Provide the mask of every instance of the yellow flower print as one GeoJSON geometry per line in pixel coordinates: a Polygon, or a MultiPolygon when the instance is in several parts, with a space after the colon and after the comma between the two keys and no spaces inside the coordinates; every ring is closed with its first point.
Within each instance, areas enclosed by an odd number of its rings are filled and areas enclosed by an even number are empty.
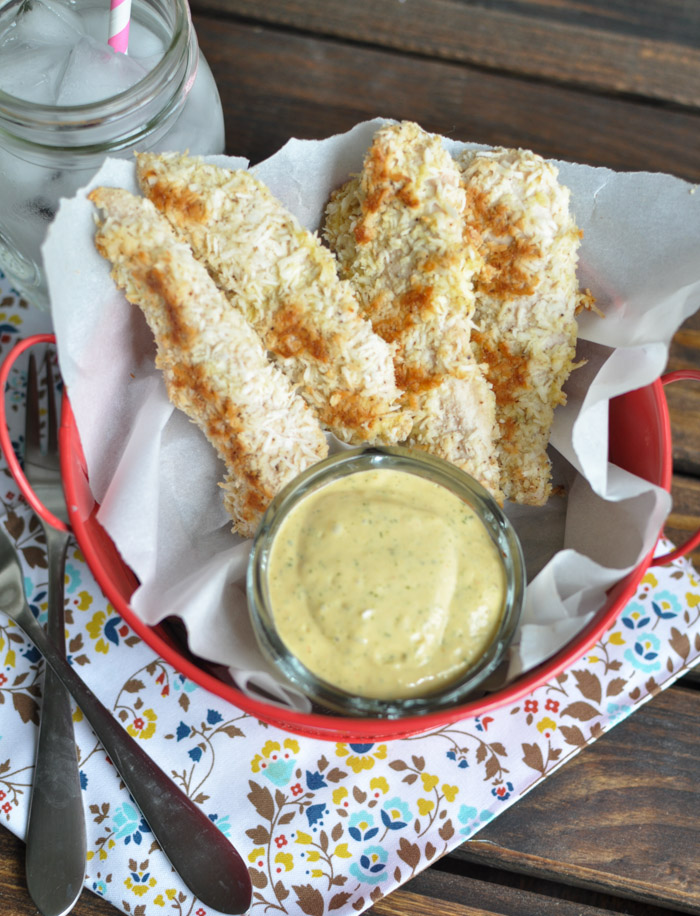
{"type": "Polygon", "coordinates": [[[656,588],[658,585],[658,580],[656,576],[651,572],[647,572],[641,581],[641,584],[650,586],[652,588],[656,588]]]}
{"type": "Polygon", "coordinates": [[[422,773],[420,774],[423,785],[424,791],[428,792],[432,790],[438,783],[439,779],[437,776],[426,773],[422,773]]]}
{"type": "Polygon", "coordinates": [[[343,787],[338,787],[333,791],[332,796],[333,803],[337,806],[342,804],[348,797],[348,792],[347,788],[343,787]]]}
{"type": "Polygon", "coordinates": [[[78,610],[82,611],[86,610],[90,607],[93,602],[93,598],[87,591],[83,590],[78,593],[76,604],[78,610]]]}
{"type": "Polygon", "coordinates": [[[152,709],[147,709],[137,714],[131,724],[127,726],[127,731],[132,737],[144,740],[151,738],[155,734],[157,715],[152,709]]]}
{"type": "Polygon", "coordinates": [[[306,857],[307,861],[312,862],[318,861],[320,858],[320,852],[315,849],[311,849],[306,852],[306,857]]]}
{"type": "Polygon", "coordinates": [[[91,638],[96,641],[95,648],[99,653],[107,654],[109,650],[109,645],[102,636],[102,629],[106,619],[106,614],[102,611],[98,611],[93,616],[86,626],[87,631],[91,638]]]}
{"type": "Polygon", "coordinates": [[[252,772],[257,773],[267,768],[269,761],[277,761],[282,758],[288,760],[299,752],[299,744],[295,739],[287,738],[281,745],[278,741],[270,740],[266,741],[262,749],[261,754],[256,754],[251,763],[252,772]]]}
{"type": "Polygon", "coordinates": [[[536,727],[541,734],[546,732],[555,730],[557,727],[556,722],[550,718],[546,717],[537,723],[536,727]]]}
{"type": "Polygon", "coordinates": [[[281,868],[278,868],[278,873],[282,868],[286,871],[290,871],[293,867],[293,857],[291,853],[280,852],[275,855],[275,863],[281,868]]]}
{"type": "Polygon", "coordinates": [[[609,642],[613,645],[625,645],[625,640],[620,632],[613,632],[609,638],[609,642]]]}
{"type": "Polygon", "coordinates": [[[700,594],[695,594],[688,592],[685,596],[686,601],[689,607],[693,608],[700,604],[700,594]]]}
{"type": "Polygon", "coordinates": [[[433,800],[423,798],[419,798],[417,802],[417,806],[419,811],[421,815],[425,815],[432,811],[435,806],[435,804],[433,800]]]}
{"type": "Polygon", "coordinates": [[[156,879],[147,872],[132,872],[130,876],[124,881],[125,886],[137,896],[143,896],[153,887],[157,884],[156,879]]]}
{"type": "Polygon", "coordinates": [[[255,864],[255,862],[259,860],[261,856],[264,856],[265,852],[265,848],[256,848],[248,855],[248,859],[251,863],[255,864]]]}
{"type": "Polygon", "coordinates": [[[346,757],[348,766],[352,769],[354,773],[358,774],[364,770],[370,770],[374,765],[376,760],[382,760],[386,758],[387,754],[387,748],[386,744],[352,744],[338,743],[336,746],[336,754],[340,757],[346,757]]]}
{"type": "Polygon", "coordinates": [[[389,785],[385,777],[381,776],[382,777],[373,777],[370,781],[370,789],[375,792],[380,792],[386,794],[389,790],[389,785]]]}
{"type": "Polygon", "coordinates": [[[449,802],[453,802],[455,798],[459,791],[459,787],[447,784],[443,784],[441,788],[445,798],[449,802]]]}

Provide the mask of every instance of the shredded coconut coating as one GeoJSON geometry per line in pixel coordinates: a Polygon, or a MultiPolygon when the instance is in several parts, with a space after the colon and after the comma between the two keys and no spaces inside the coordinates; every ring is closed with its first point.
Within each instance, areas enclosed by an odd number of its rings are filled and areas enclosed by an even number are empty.
{"type": "Polygon", "coordinates": [[[351,281],[364,311],[378,334],[395,346],[396,383],[402,389],[404,406],[411,412],[413,424],[408,443],[442,457],[469,472],[500,500],[499,472],[495,457],[495,398],[473,353],[470,342],[471,318],[475,305],[472,278],[481,263],[476,251],[463,243],[465,196],[456,164],[443,148],[440,139],[410,122],[379,129],[366,156],[362,173],[335,192],[327,208],[324,234],[339,261],[342,275],[351,281]]]}
{"type": "Polygon", "coordinates": [[[299,472],[327,455],[327,444],[318,420],[282,373],[268,361],[261,340],[239,312],[232,309],[203,266],[194,257],[188,245],[178,240],[169,224],[148,201],[116,188],[97,188],[89,196],[99,210],[96,248],[112,265],[112,276],[129,301],[141,308],[158,344],[156,364],[163,372],[170,400],[199,426],[225,463],[224,503],[234,522],[234,530],[247,537],[252,536],[266,507],[278,491],[299,472]]]}
{"type": "Polygon", "coordinates": [[[217,283],[258,332],[268,350],[324,424],[345,442],[394,444],[407,436],[411,418],[401,411],[390,346],[373,332],[371,324],[362,317],[352,287],[338,278],[335,260],[314,234],[303,228],[262,183],[244,170],[232,171],[205,164],[199,159],[173,154],[142,154],[137,157],[140,188],[190,244],[217,283]]]}
{"type": "Polygon", "coordinates": [[[580,298],[576,274],[580,233],[569,211],[569,190],[559,184],[556,168],[531,151],[498,148],[487,152],[465,151],[458,160],[466,197],[465,241],[477,246],[484,262],[474,281],[476,301],[472,339],[477,358],[487,366],[487,376],[496,395],[496,410],[499,427],[498,458],[501,469],[501,486],[507,499],[524,504],[543,505],[551,493],[551,468],[547,450],[555,406],[566,402],[562,388],[573,367],[577,334],[575,314],[580,298]]]}

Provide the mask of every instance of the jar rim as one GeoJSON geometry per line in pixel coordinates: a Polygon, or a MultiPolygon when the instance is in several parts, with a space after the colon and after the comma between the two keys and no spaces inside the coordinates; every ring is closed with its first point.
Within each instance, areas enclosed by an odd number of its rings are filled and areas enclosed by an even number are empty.
{"type": "Polygon", "coordinates": [[[197,56],[190,54],[193,60],[186,60],[185,55],[196,47],[193,41],[193,29],[187,0],[172,0],[175,12],[170,42],[157,64],[132,86],[111,96],[91,102],[69,105],[51,105],[22,99],[0,89],[0,132],[5,131],[21,141],[35,143],[32,132],[55,135],[55,144],[45,135],[35,144],[40,147],[64,146],[67,133],[87,132],[106,123],[114,123],[133,114],[136,108],[143,108],[159,98],[165,85],[175,97],[183,88],[187,91],[194,80],[197,67],[197,56]],[[177,72],[183,69],[183,58],[187,65],[180,79],[177,72]]]}

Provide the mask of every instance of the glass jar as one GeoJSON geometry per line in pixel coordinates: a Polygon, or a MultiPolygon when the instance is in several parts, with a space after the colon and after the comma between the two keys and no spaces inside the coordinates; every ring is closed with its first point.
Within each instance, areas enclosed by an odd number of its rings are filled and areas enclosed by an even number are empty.
{"type": "MultiPolygon", "coordinates": [[[[186,0],[132,0],[131,27],[157,39],[164,50],[162,58],[133,86],[99,101],[67,105],[48,105],[27,101],[2,91],[2,74],[0,70],[0,186],[3,194],[0,212],[0,267],[29,302],[48,310],[49,301],[40,248],[62,197],[70,197],[91,179],[107,156],[131,157],[134,150],[187,150],[194,154],[214,154],[224,152],[224,126],[220,98],[211,71],[199,51],[186,0]]],[[[12,0],[0,4],[0,32],[13,20],[26,0],[12,0]]],[[[93,0],[71,0],[70,7],[79,16],[97,12],[93,0]]],[[[100,10],[110,7],[100,2],[100,10]]]]}
{"type": "Polygon", "coordinates": [[[312,466],[288,485],[270,504],[254,540],[248,567],[247,592],[252,624],[263,654],[283,676],[321,707],[350,716],[397,718],[452,708],[464,701],[501,665],[520,618],[525,588],[524,562],[517,535],[498,504],[478,482],[450,463],[421,451],[397,447],[346,450],[312,466]],[[403,563],[392,561],[403,553],[403,563]],[[423,583],[429,584],[424,601],[423,583]]]}

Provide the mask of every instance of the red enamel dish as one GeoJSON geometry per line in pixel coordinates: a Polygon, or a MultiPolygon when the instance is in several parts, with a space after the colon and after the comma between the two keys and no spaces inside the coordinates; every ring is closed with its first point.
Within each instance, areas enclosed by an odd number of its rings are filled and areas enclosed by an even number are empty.
{"type": "MultiPolygon", "coordinates": [[[[130,599],[139,582],[123,561],[115,545],[96,519],[98,507],[91,493],[83,453],[68,396],[63,401],[60,444],[63,479],[74,534],[90,568],[109,601],[128,624],[155,652],[188,678],[242,710],[266,722],[299,735],[335,741],[377,742],[429,731],[475,715],[481,715],[518,700],[580,659],[614,622],[634,594],[643,575],[652,563],[652,553],[609,591],[606,604],[577,636],[547,661],[496,692],[473,699],[451,709],[430,714],[399,719],[365,719],[294,711],[248,696],[216,674],[213,667],[189,654],[180,624],[168,620],[154,627],[147,626],[130,608],[130,599]]],[[[670,374],[652,384],[616,398],[610,404],[609,458],[614,464],[669,491],[672,477],[672,453],[670,423],[663,385],[682,378],[700,380],[700,372],[689,370],[670,374]]],[[[0,402],[0,444],[23,494],[28,486],[12,450],[4,415],[4,406],[0,402]]],[[[13,359],[30,345],[50,339],[44,335],[21,342],[5,361],[0,374],[3,391],[13,359]]],[[[700,543],[699,531],[690,540],[667,556],[655,559],[657,564],[682,556],[700,543]]]]}

